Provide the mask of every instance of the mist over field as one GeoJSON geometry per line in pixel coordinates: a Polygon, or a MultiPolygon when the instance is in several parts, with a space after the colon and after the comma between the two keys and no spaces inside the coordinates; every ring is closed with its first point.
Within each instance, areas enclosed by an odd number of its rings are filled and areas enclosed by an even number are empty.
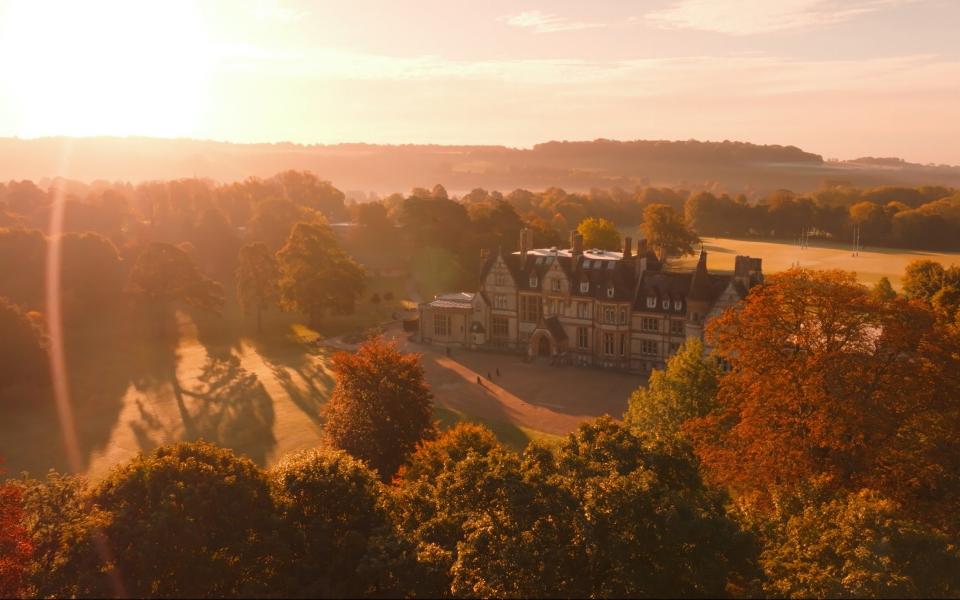
{"type": "Polygon", "coordinates": [[[250,177],[267,177],[286,169],[310,170],[345,190],[383,195],[439,181],[452,192],[464,193],[475,188],[508,190],[559,187],[572,191],[586,191],[592,188],[666,186],[747,194],[753,197],[783,188],[801,192],[836,183],[862,187],[922,184],[960,186],[960,167],[945,165],[923,165],[895,158],[860,158],[826,161],[821,155],[791,146],[774,146],[735,142],[664,141],[623,141],[545,142],[529,148],[510,148],[505,146],[336,144],[332,145],[274,144],[243,144],[197,140],[134,138],[76,138],[0,139],[0,179],[47,180],[58,176],[86,182],[97,180],[136,182],[197,177],[232,183],[250,177]]]}

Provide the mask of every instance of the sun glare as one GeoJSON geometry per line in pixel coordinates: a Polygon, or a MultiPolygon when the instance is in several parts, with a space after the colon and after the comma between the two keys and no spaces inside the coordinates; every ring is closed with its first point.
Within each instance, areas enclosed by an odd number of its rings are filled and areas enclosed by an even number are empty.
{"type": "Polygon", "coordinates": [[[213,53],[203,18],[193,3],[184,1],[144,2],[132,0],[14,0],[4,3],[0,48],[0,87],[17,126],[16,135],[31,137],[50,135],[145,135],[169,137],[190,135],[205,111],[208,74],[213,53]]]}

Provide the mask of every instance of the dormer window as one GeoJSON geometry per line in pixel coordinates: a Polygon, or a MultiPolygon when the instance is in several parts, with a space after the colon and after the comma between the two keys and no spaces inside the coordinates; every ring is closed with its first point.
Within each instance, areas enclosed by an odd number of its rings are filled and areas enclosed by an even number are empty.
{"type": "Polygon", "coordinates": [[[682,302],[678,300],[677,300],[675,301],[674,302],[674,310],[678,312],[682,310],[682,302]]]}
{"type": "Polygon", "coordinates": [[[613,287],[608,287],[607,290],[607,297],[609,298],[613,298],[614,294],[614,290],[615,291],[613,287]]]}
{"type": "Polygon", "coordinates": [[[552,291],[556,292],[560,292],[561,290],[561,281],[555,278],[551,280],[551,287],[552,291]]]}
{"type": "Polygon", "coordinates": [[[664,310],[668,310],[670,305],[670,301],[668,299],[664,299],[662,302],[662,307],[664,310]]]}
{"type": "Polygon", "coordinates": [[[581,282],[580,285],[580,292],[583,293],[588,293],[589,291],[589,282],[581,282]]]}
{"type": "Polygon", "coordinates": [[[646,306],[649,308],[656,308],[657,302],[657,298],[654,296],[648,296],[646,306]]]}
{"type": "Polygon", "coordinates": [[[531,276],[529,279],[529,287],[534,288],[538,287],[538,278],[535,276],[531,276]]]}

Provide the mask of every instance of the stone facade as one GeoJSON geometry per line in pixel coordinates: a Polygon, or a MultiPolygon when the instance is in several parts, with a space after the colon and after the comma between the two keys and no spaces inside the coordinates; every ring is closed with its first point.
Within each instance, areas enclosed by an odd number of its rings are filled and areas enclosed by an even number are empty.
{"type": "Polygon", "coordinates": [[[521,231],[520,250],[509,254],[499,251],[486,257],[481,269],[478,293],[444,294],[420,305],[419,338],[422,342],[455,347],[497,349],[522,353],[530,357],[545,356],[558,363],[606,367],[641,372],[662,367],[687,337],[703,337],[704,323],[744,297],[753,285],[762,282],[761,259],[738,255],[733,274],[713,274],[707,270],[707,252],[701,251],[696,268],[691,272],[667,271],[642,239],[634,250],[631,238],[626,238],[622,252],[583,249],[580,234],[572,234],[570,249],[532,248],[532,231],[521,231]]]}

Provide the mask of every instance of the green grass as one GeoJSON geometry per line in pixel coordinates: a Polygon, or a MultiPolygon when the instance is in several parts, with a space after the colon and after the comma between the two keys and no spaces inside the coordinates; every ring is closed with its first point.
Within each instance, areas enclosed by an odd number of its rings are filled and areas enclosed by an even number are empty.
{"type": "Polygon", "coordinates": [[[552,447],[558,445],[564,441],[565,437],[547,433],[497,420],[488,420],[468,415],[458,411],[437,406],[433,407],[434,416],[442,430],[450,428],[460,422],[466,422],[480,424],[490,429],[501,442],[508,447],[517,451],[522,451],[530,442],[535,441],[552,447]]]}

